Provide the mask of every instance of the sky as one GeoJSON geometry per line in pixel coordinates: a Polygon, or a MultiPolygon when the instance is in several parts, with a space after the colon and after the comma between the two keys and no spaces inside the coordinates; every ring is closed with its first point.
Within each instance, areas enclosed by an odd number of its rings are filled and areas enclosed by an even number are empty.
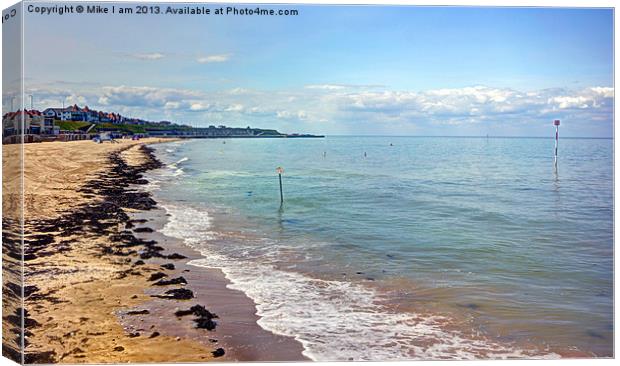
{"type": "MultiPolygon", "coordinates": [[[[99,110],[114,111],[127,116],[155,120],[167,120],[196,126],[221,125],[275,128],[283,132],[358,135],[459,135],[544,136],[552,134],[552,119],[561,118],[564,136],[613,137],[613,11],[608,9],[519,8],[287,5],[261,8],[296,9],[300,15],[290,16],[65,14],[61,15],[25,14],[25,93],[34,95],[34,108],[59,107],[63,101],[99,110]]],[[[169,4],[178,9],[184,5],[169,4]]]]}

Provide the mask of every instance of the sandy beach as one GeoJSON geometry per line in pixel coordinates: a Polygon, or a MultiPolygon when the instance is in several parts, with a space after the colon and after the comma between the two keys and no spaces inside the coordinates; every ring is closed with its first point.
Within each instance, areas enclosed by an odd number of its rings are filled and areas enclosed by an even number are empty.
{"type": "MultiPolygon", "coordinates": [[[[140,141],[121,140],[117,143],[96,144],[88,141],[30,144],[24,145],[25,266],[24,309],[26,329],[25,363],[203,362],[210,360],[303,360],[301,344],[289,338],[277,336],[263,330],[257,325],[254,304],[241,293],[226,289],[227,281],[220,272],[188,266],[186,262],[199,255],[181,244],[158,233],[166,218],[148,192],[135,188],[147,183],[141,173],[161,166],[145,145],[166,140],[145,139],[140,141]]],[[[20,341],[15,332],[20,322],[19,285],[19,241],[8,239],[3,252],[6,274],[2,285],[15,296],[5,297],[4,313],[13,315],[3,317],[5,355],[18,358],[20,341]]],[[[5,179],[3,202],[5,213],[3,228],[5,238],[16,239],[11,233],[19,219],[19,197],[11,194],[19,184],[18,179],[5,179]]],[[[4,145],[3,169],[6,178],[18,170],[19,145],[4,145]]]]}

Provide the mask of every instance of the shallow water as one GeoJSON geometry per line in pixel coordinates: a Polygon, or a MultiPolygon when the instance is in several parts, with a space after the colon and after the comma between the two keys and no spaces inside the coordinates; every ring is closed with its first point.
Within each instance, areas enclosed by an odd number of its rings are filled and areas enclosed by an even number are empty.
{"type": "Polygon", "coordinates": [[[273,332],[296,337],[304,346],[306,355],[315,360],[508,357],[551,357],[576,351],[604,356],[612,355],[613,217],[613,139],[561,139],[558,168],[553,168],[553,139],[515,138],[329,137],[322,139],[247,139],[186,141],[155,146],[159,158],[169,166],[149,175],[156,199],[171,215],[163,233],[183,239],[206,256],[192,264],[220,268],[233,284],[256,302],[261,326],[273,332]],[[283,166],[284,206],[280,206],[276,166],[283,166]]]}

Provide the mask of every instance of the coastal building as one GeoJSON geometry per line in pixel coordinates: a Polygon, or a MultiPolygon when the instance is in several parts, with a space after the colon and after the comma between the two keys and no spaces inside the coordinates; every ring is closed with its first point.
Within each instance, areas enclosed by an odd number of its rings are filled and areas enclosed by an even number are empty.
{"type": "Polygon", "coordinates": [[[26,110],[8,113],[3,116],[3,129],[5,137],[19,134],[38,135],[54,135],[70,131],[79,130],[86,134],[89,130],[105,131],[121,135],[132,135],[139,132],[150,136],[179,136],[213,138],[259,137],[280,137],[284,135],[275,130],[257,129],[249,127],[243,128],[228,127],[223,125],[195,128],[191,126],[163,120],[156,122],[149,121],[137,118],[127,118],[115,112],[107,112],[94,110],[87,106],[81,107],[75,104],[66,108],[48,108],[41,112],[37,110],[26,110]],[[59,131],[64,121],[86,122],[88,124],[64,124],[65,131],[59,131]],[[130,129],[122,125],[139,125],[144,127],[140,129],[130,129]],[[55,122],[59,122],[57,127],[55,122]]]}
{"type": "Polygon", "coordinates": [[[70,119],[71,115],[70,110],[69,112],[67,108],[47,108],[42,112],[44,116],[46,119],[57,120],[65,121],[70,119]]]}
{"type": "Polygon", "coordinates": [[[111,123],[120,123],[123,121],[123,117],[119,114],[112,112],[113,113],[108,113],[108,118],[111,123]]]}
{"type": "Polygon", "coordinates": [[[98,122],[112,122],[112,120],[119,120],[120,114],[118,117],[114,114],[114,118],[110,118],[110,114],[100,111],[93,110],[86,106],[82,108],[75,104],[75,105],[65,108],[47,108],[42,112],[45,118],[51,120],[71,121],[98,122]]]}
{"type": "Polygon", "coordinates": [[[86,116],[82,109],[77,106],[77,104],[72,105],[74,106],[69,107],[70,119],[68,120],[75,121],[86,121],[86,116]]]}
{"type": "Polygon", "coordinates": [[[37,110],[17,110],[19,111],[6,113],[3,117],[3,135],[8,136],[22,133],[27,134],[42,134],[49,135],[58,133],[58,128],[55,128],[53,121],[46,119],[44,114],[37,110]]]}
{"type": "Polygon", "coordinates": [[[66,121],[79,121],[95,123],[131,124],[136,125],[158,124],[165,125],[172,125],[173,123],[168,121],[152,122],[137,118],[128,118],[123,116],[118,113],[112,112],[97,111],[85,106],[82,108],[75,104],[74,105],[66,108],[48,108],[43,111],[44,116],[51,121],[57,120],[66,121]]]}
{"type": "Polygon", "coordinates": [[[106,123],[107,123],[111,122],[110,117],[109,119],[108,114],[102,111],[100,111],[99,110],[98,115],[99,122],[106,123]]]}
{"type": "Polygon", "coordinates": [[[129,124],[140,125],[144,125],[150,123],[149,121],[141,120],[143,119],[131,118],[127,118],[123,120],[123,123],[129,124]]]}
{"type": "Polygon", "coordinates": [[[99,113],[96,111],[92,110],[87,106],[85,106],[81,111],[83,115],[84,121],[89,122],[99,122],[99,113]]]}

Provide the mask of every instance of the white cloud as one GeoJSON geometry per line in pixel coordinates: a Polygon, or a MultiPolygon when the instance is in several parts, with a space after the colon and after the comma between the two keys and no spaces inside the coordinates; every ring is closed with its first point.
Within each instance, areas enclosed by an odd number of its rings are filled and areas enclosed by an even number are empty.
{"type": "Polygon", "coordinates": [[[305,86],[306,89],[325,90],[333,91],[342,90],[365,89],[369,89],[384,88],[384,85],[376,85],[354,84],[311,84],[305,86]]]}
{"type": "Polygon", "coordinates": [[[169,101],[164,104],[164,109],[178,109],[181,107],[181,103],[179,102],[173,102],[169,101]]]}
{"type": "Polygon", "coordinates": [[[197,62],[202,64],[211,63],[216,63],[225,62],[229,60],[231,56],[231,54],[218,54],[214,55],[211,55],[200,57],[196,59],[197,62]]]}
{"type": "Polygon", "coordinates": [[[59,102],[64,99],[67,103],[88,104],[91,108],[122,112],[126,115],[156,120],[164,118],[169,120],[208,124],[250,125],[270,127],[276,125],[297,126],[306,131],[314,125],[318,131],[335,126],[345,126],[347,131],[355,131],[383,126],[382,131],[397,129],[412,131],[421,131],[426,127],[446,125],[459,126],[474,126],[482,123],[509,126],[529,124],[544,124],[555,118],[566,119],[578,124],[586,124],[596,120],[606,126],[612,126],[614,89],[609,87],[591,87],[575,90],[558,88],[554,89],[533,90],[525,92],[508,88],[496,88],[485,86],[475,86],[460,88],[447,88],[418,91],[337,87],[303,88],[288,90],[257,90],[237,88],[209,92],[186,89],[160,88],[140,86],[92,86],[81,91],[76,84],[73,91],[67,92],[64,85],[62,89],[30,89],[35,94],[36,108],[59,106],[59,102]]]}
{"type": "Polygon", "coordinates": [[[579,109],[598,108],[611,107],[614,93],[614,89],[607,87],[592,87],[580,91],[579,93],[572,93],[567,91],[557,96],[550,97],[548,103],[553,110],[564,109],[579,109]]]}
{"type": "Polygon", "coordinates": [[[346,88],[344,85],[332,84],[312,84],[314,85],[309,85],[305,86],[305,88],[310,89],[331,90],[342,90],[346,88]]]}
{"type": "Polygon", "coordinates": [[[244,110],[244,106],[241,104],[233,104],[226,107],[225,111],[228,112],[240,112],[244,110]]]}
{"type": "Polygon", "coordinates": [[[190,110],[193,111],[204,111],[208,110],[211,106],[211,105],[207,103],[196,102],[190,104],[190,110]]]}
{"type": "Polygon", "coordinates": [[[614,96],[614,88],[610,87],[593,87],[589,89],[591,90],[596,94],[602,96],[606,98],[613,98],[614,96]]]}
{"type": "Polygon", "coordinates": [[[115,87],[102,87],[103,93],[99,99],[99,103],[105,105],[143,106],[158,107],[173,106],[168,102],[178,102],[177,107],[180,107],[185,100],[203,97],[201,93],[184,89],[159,88],[151,87],[140,87],[119,86],[115,87]]]}
{"type": "Polygon", "coordinates": [[[137,59],[142,60],[158,60],[164,58],[165,56],[164,54],[155,52],[156,53],[139,53],[131,54],[130,56],[137,59]]]}
{"type": "Polygon", "coordinates": [[[292,115],[289,111],[283,110],[281,111],[276,111],[276,117],[282,119],[286,119],[291,117],[292,115]]]}
{"type": "Polygon", "coordinates": [[[228,93],[232,95],[242,95],[249,94],[252,92],[248,89],[242,88],[234,88],[228,91],[228,93]]]}
{"type": "Polygon", "coordinates": [[[578,108],[583,109],[588,107],[589,98],[582,96],[577,96],[573,97],[569,96],[564,96],[558,97],[551,98],[550,103],[556,104],[557,108],[561,109],[574,108],[578,108]]]}

